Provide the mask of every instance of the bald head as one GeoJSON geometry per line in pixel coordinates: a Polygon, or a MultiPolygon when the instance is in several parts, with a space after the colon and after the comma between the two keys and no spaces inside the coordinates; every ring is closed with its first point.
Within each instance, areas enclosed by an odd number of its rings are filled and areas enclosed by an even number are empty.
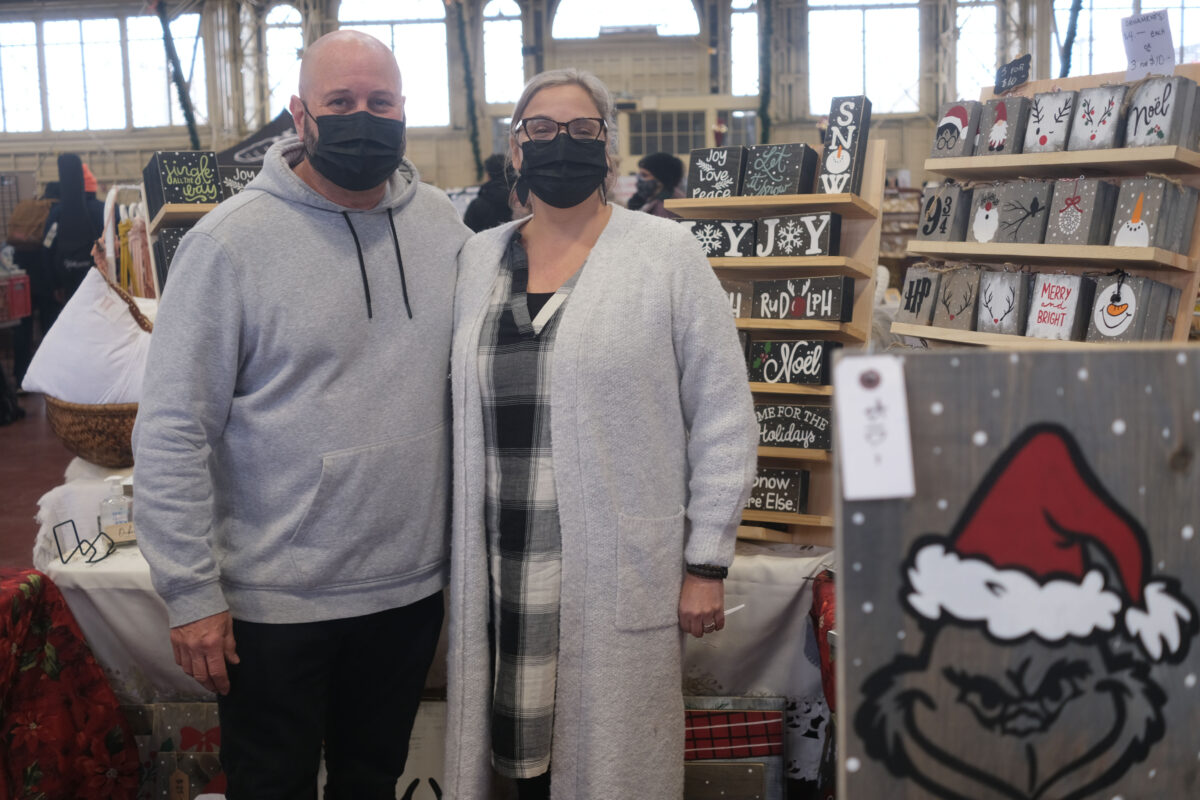
{"type": "Polygon", "coordinates": [[[320,95],[333,91],[366,87],[354,87],[349,84],[365,77],[375,77],[373,90],[387,90],[399,97],[402,89],[400,71],[393,53],[384,43],[365,33],[349,30],[338,30],[323,36],[306,49],[301,64],[299,83],[299,95],[306,103],[321,102],[324,98],[320,95]]]}

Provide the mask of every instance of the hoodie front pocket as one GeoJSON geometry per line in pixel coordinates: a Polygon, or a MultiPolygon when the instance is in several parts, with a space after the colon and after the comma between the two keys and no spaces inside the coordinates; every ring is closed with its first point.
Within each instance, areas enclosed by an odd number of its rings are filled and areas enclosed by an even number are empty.
{"type": "Polygon", "coordinates": [[[394,440],[323,455],[320,481],[304,516],[289,541],[290,554],[303,587],[324,588],[420,574],[438,566],[447,557],[449,476],[447,427],[441,426],[412,438],[394,440]]]}
{"type": "Polygon", "coordinates": [[[633,631],[654,629],[678,624],[678,605],[681,586],[684,520],[685,510],[681,507],[679,512],[669,517],[645,518],[618,515],[616,610],[616,626],[618,630],[633,631]]]}

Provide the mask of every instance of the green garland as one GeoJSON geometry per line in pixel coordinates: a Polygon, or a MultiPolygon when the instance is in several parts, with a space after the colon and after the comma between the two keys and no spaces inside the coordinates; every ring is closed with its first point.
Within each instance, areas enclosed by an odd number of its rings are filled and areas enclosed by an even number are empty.
{"type": "Polygon", "coordinates": [[[483,179],[483,164],[481,154],[479,138],[479,128],[476,108],[474,80],[467,43],[465,16],[462,3],[458,0],[454,4],[459,46],[462,53],[468,124],[469,139],[471,144],[477,179],[483,179]]]}
{"type": "Polygon", "coordinates": [[[772,18],[772,0],[757,0],[762,14],[759,39],[760,101],[758,112],[760,139],[759,144],[769,144],[771,122],[769,110],[771,95],[771,38],[773,29],[772,18]]]}

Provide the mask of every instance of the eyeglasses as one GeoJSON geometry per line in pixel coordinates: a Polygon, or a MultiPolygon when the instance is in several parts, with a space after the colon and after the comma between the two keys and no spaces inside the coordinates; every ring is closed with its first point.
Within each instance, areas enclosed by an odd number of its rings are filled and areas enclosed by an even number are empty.
{"type": "Polygon", "coordinates": [[[557,137],[560,130],[565,128],[569,136],[573,139],[583,141],[596,141],[606,130],[607,126],[603,118],[576,118],[564,123],[545,117],[538,116],[522,119],[515,127],[516,132],[524,131],[529,138],[534,141],[550,141],[557,137]]]}

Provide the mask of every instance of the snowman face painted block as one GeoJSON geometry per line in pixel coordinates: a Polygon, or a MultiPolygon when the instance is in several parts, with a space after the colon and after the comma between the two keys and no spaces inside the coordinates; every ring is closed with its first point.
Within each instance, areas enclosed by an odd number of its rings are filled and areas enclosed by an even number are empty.
{"type": "Polygon", "coordinates": [[[695,149],[691,151],[688,178],[688,198],[700,198],[732,197],[739,194],[746,161],[746,148],[741,146],[695,149]]]}
{"type": "Polygon", "coordinates": [[[1094,281],[1081,275],[1039,273],[1035,281],[1026,328],[1026,336],[1054,340],[1081,340],[1086,330],[1088,322],[1087,316],[1094,291],[1094,281]]]}
{"type": "Polygon", "coordinates": [[[1116,342],[1135,341],[1143,338],[1147,318],[1149,289],[1154,282],[1122,273],[1115,276],[1105,276],[1098,280],[1085,341],[1094,342],[1116,342]]]}
{"type": "Polygon", "coordinates": [[[832,100],[828,128],[821,158],[816,193],[846,193],[859,194],[861,190],[871,117],[871,101],[865,96],[836,97],[832,100]]]}
{"type": "Polygon", "coordinates": [[[1104,149],[1120,147],[1124,138],[1125,117],[1122,112],[1122,107],[1128,87],[1119,85],[1096,87],[1080,90],[1068,142],[1068,150],[1073,151],[1104,149]]]}
{"type": "Polygon", "coordinates": [[[707,257],[750,257],[754,255],[755,235],[756,224],[754,220],[722,220],[691,219],[679,221],[687,227],[700,244],[707,257]]]}
{"type": "Polygon", "coordinates": [[[1125,147],[1138,147],[1180,144],[1186,129],[1191,127],[1191,117],[1195,101],[1195,83],[1186,78],[1176,76],[1151,78],[1135,90],[1130,103],[1126,126],[1125,147]]]}
{"type": "Polygon", "coordinates": [[[756,255],[761,257],[837,256],[840,237],[840,215],[827,212],[817,213],[763,218],[757,219],[756,246],[756,255]]]}
{"type": "Polygon", "coordinates": [[[918,240],[935,241],[963,241],[965,237],[972,191],[952,181],[948,181],[938,186],[926,187],[923,193],[916,237],[918,240]]]}
{"type": "Polygon", "coordinates": [[[1004,184],[993,184],[975,187],[973,191],[967,231],[967,241],[986,243],[998,241],[1001,196],[1004,184]]]}
{"type": "Polygon", "coordinates": [[[921,325],[929,325],[932,320],[940,286],[941,273],[934,270],[927,266],[915,265],[907,269],[901,295],[901,303],[895,317],[895,321],[905,323],[921,325]]]}
{"type": "Polygon", "coordinates": [[[1055,180],[1045,239],[1046,244],[1089,245],[1107,244],[1112,225],[1112,214],[1118,189],[1116,184],[1101,179],[1080,177],[1055,180]]]}
{"type": "Polygon", "coordinates": [[[1034,96],[1026,129],[1022,153],[1048,152],[1060,152],[1066,149],[1076,103],[1076,93],[1072,91],[1043,93],[1034,96]]]}
{"type": "Polygon", "coordinates": [[[975,155],[991,155],[1016,154],[1021,152],[1031,105],[1030,99],[1026,97],[1010,97],[990,100],[983,106],[979,128],[979,138],[976,144],[975,155]]]}
{"type": "Polygon", "coordinates": [[[957,157],[973,155],[976,151],[976,135],[979,131],[982,104],[976,101],[957,101],[941,105],[939,109],[938,120],[931,152],[931,157],[957,157]]]}
{"type": "Polygon", "coordinates": [[[1006,243],[1042,243],[1044,240],[1054,182],[1043,180],[1010,181],[1000,192],[1000,208],[999,229],[995,241],[1006,243]]]}
{"type": "Polygon", "coordinates": [[[1163,241],[1163,213],[1165,209],[1167,182],[1159,178],[1133,178],[1122,181],[1110,239],[1110,245],[1121,247],[1160,247],[1163,241]]]}
{"type": "Polygon", "coordinates": [[[976,267],[965,266],[943,273],[933,317],[933,326],[960,330],[973,330],[975,326],[978,296],[982,271],[976,267]]]}
{"type": "Polygon", "coordinates": [[[979,302],[976,331],[1013,335],[1023,335],[1031,286],[1030,272],[986,271],[980,277],[979,302]]]}

